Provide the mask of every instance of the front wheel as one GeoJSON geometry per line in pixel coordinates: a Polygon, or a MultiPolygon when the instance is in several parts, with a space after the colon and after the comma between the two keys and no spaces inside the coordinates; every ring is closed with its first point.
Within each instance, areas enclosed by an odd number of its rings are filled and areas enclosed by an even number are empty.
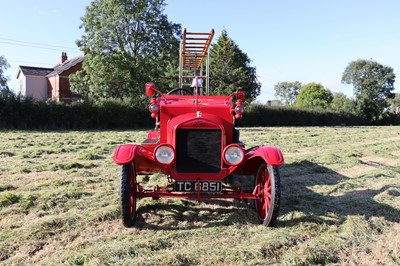
{"type": "Polygon", "coordinates": [[[132,164],[122,165],[121,176],[120,200],[122,220],[125,227],[131,227],[135,225],[136,219],[136,200],[138,192],[137,193],[136,172],[134,161],[132,164]]]}
{"type": "Polygon", "coordinates": [[[256,193],[257,199],[255,199],[255,207],[260,221],[263,225],[268,226],[272,226],[275,222],[278,216],[280,201],[280,178],[278,168],[267,165],[264,161],[259,166],[255,178],[256,193]]]}

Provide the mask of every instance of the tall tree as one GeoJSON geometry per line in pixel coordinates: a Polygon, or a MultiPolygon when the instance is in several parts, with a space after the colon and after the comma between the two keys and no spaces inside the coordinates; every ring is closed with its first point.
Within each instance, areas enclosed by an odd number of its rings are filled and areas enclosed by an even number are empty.
{"type": "Polygon", "coordinates": [[[355,110],[356,114],[369,120],[377,120],[389,105],[387,99],[395,97],[392,92],[394,89],[395,75],[391,67],[382,65],[375,61],[371,60],[360,60],[350,62],[344,71],[342,78],[342,82],[348,84],[352,84],[355,98],[355,110]]]}
{"type": "Polygon", "coordinates": [[[256,73],[256,68],[250,65],[251,61],[250,59],[228,35],[227,31],[223,30],[216,43],[212,44],[210,54],[210,90],[215,94],[230,94],[241,88],[245,89],[247,98],[249,102],[253,101],[260,93],[261,84],[258,80],[256,73]]]}
{"type": "Polygon", "coordinates": [[[0,91],[2,91],[4,89],[8,89],[7,84],[7,83],[9,79],[5,74],[4,72],[7,68],[8,70],[9,65],[7,61],[4,57],[0,55],[0,91]]]}
{"type": "Polygon", "coordinates": [[[277,97],[282,102],[286,105],[293,105],[295,102],[297,96],[302,86],[302,85],[299,81],[296,81],[292,82],[281,82],[274,86],[275,92],[275,97],[277,97]]]}
{"type": "Polygon", "coordinates": [[[327,108],[332,101],[333,97],[333,96],[330,90],[324,88],[321,84],[312,82],[314,83],[309,83],[303,86],[297,96],[296,100],[296,104],[298,107],[313,108],[318,108],[327,109],[327,108]]]}
{"type": "Polygon", "coordinates": [[[144,83],[151,81],[155,82],[159,87],[163,86],[163,76],[166,71],[167,62],[175,62],[178,66],[179,37],[181,25],[170,22],[164,13],[164,0],[94,0],[86,9],[86,13],[82,20],[85,33],[77,43],[84,52],[86,57],[83,66],[84,71],[77,73],[71,80],[72,89],[86,96],[93,97],[136,98],[143,93],[144,83]]]}
{"type": "Polygon", "coordinates": [[[343,93],[342,92],[338,92],[333,94],[333,99],[330,105],[330,108],[335,111],[344,112],[352,112],[353,110],[353,101],[343,93]]]}

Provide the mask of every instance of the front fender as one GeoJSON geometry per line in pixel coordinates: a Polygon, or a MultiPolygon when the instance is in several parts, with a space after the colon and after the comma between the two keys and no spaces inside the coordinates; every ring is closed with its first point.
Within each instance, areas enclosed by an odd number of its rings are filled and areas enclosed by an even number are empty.
{"type": "Polygon", "coordinates": [[[135,156],[135,150],[137,149],[137,145],[131,144],[125,144],[117,147],[114,153],[113,159],[116,164],[121,165],[128,164],[132,162],[135,156]]]}
{"type": "Polygon", "coordinates": [[[281,166],[284,162],[284,158],[282,153],[280,149],[276,147],[272,146],[258,146],[245,150],[245,158],[242,164],[239,165],[237,169],[234,170],[236,174],[243,175],[251,175],[255,174],[255,172],[261,161],[263,161],[272,166],[277,166],[275,167],[281,166]]]}
{"type": "Polygon", "coordinates": [[[258,146],[260,147],[256,147],[250,152],[248,160],[249,159],[256,157],[262,157],[269,165],[274,166],[280,166],[284,163],[284,159],[283,155],[281,151],[278,147],[270,146],[258,146]]]}
{"type": "Polygon", "coordinates": [[[121,165],[129,164],[135,161],[136,171],[137,174],[153,174],[159,172],[164,166],[158,164],[154,160],[152,152],[140,145],[130,144],[125,144],[117,147],[113,155],[113,159],[116,164],[121,165]]]}

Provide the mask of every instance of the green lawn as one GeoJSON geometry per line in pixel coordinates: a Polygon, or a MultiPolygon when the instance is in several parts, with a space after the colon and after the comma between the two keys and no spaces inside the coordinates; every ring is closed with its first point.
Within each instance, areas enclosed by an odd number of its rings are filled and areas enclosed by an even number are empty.
{"type": "MultiPolygon", "coordinates": [[[[263,265],[267,264],[306,265],[314,264],[399,265],[400,259],[400,127],[295,127],[289,128],[241,128],[241,140],[249,147],[257,145],[273,145],[282,148],[286,163],[280,168],[282,192],[280,215],[275,228],[267,228],[258,224],[256,213],[248,202],[216,200],[199,204],[195,201],[172,199],[153,200],[145,199],[139,201],[139,228],[129,229],[123,227],[119,217],[119,167],[113,164],[112,155],[116,145],[123,143],[140,143],[147,135],[146,131],[41,132],[33,131],[0,131],[0,265],[147,265],[263,265]]],[[[147,185],[163,184],[168,181],[161,175],[139,178],[147,185]]]]}

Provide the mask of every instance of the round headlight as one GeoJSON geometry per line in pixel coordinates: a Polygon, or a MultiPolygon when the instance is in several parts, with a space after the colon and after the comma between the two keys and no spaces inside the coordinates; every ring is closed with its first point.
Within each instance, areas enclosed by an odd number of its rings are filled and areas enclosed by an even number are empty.
{"type": "Polygon", "coordinates": [[[157,113],[159,110],[159,106],[156,104],[151,104],[149,107],[149,111],[152,113],[157,113]]]}
{"type": "Polygon", "coordinates": [[[233,145],[230,145],[225,148],[224,155],[225,162],[230,165],[237,165],[241,163],[243,161],[244,157],[244,150],[239,146],[235,144],[231,144],[233,145]]]}
{"type": "Polygon", "coordinates": [[[155,151],[155,157],[158,162],[164,164],[169,164],[174,160],[175,154],[173,148],[170,146],[164,145],[160,145],[162,146],[157,147],[155,151]]]}
{"type": "Polygon", "coordinates": [[[243,114],[245,110],[243,106],[236,106],[235,111],[237,114],[243,114]]]}

